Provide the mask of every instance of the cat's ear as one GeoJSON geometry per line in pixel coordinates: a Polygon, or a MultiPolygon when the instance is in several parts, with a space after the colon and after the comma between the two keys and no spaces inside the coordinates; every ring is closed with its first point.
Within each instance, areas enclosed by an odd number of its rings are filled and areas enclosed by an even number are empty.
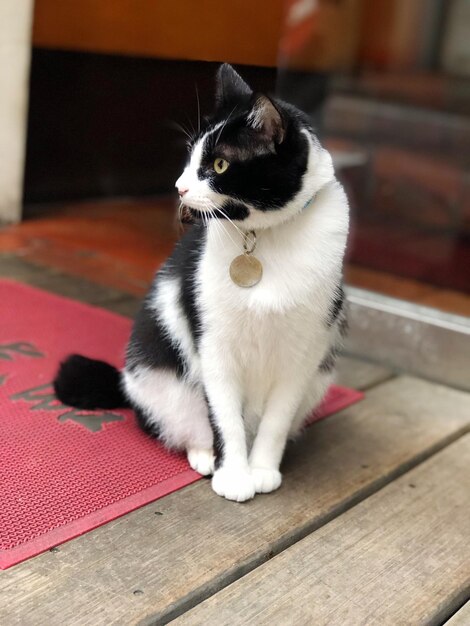
{"type": "Polygon", "coordinates": [[[285,130],[284,121],[281,114],[272,101],[266,95],[258,95],[255,100],[253,107],[247,118],[248,125],[262,134],[268,140],[280,144],[284,140],[285,130]]]}
{"type": "Polygon", "coordinates": [[[252,95],[252,90],[232,67],[232,66],[226,63],[221,65],[217,73],[216,82],[216,103],[218,108],[232,108],[238,103],[246,102],[252,95]]]}

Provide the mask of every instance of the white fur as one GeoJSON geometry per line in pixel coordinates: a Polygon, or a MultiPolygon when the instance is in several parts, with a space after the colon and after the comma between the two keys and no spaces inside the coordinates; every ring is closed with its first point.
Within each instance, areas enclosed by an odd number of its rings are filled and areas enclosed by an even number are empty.
{"type": "MultiPolygon", "coordinates": [[[[325,324],[335,289],[340,281],[348,228],[348,203],[342,187],[335,180],[330,155],[305,131],[310,153],[301,191],[281,211],[261,212],[251,207],[249,219],[237,225],[223,220],[209,220],[206,245],[196,275],[197,297],[204,329],[197,351],[178,300],[180,286],[177,281],[161,276],[154,301],[156,313],[190,365],[187,378],[179,381],[173,373],[142,370],[125,375],[126,389],[159,425],[168,445],[187,448],[191,465],[204,473],[212,469],[212,434],[202,388],[206,393],[218,428],[224,437],[223,465],[215,471],[212,484],[215,492],[237,502],[249,499],[257,492],[270,492],[282,484],[279,469],[287,438],[299,431],[305,418],[321,400],[331,380],[331,376],[319,373],[318,367],[336,332],[325,324]],[[257,230],[256,256],[263,264],[263,278],[256,287],[241,289],[230,280],[229,264],[242,250],[243,237],[238,227],[257,230]],[[304,209],[305,203],[313,197],[313,201],[304,209]]],[[[224,199],[196,177],[202,150],[203,139],[194,148],[190,163],[176,184],[189,190],[184,199],[191,207],[202,209],[212,203],[221,204],[224,199]]]]}
{"type": "Polygon", "coordinates": [[[219,205],[224,201],[229,199],[229,197],[218,193],[211,189],[207,181],[198,177],[198,171],[201,165],[201,161],[203,152],[203,147],[208,135],[217,134],[224,123],[220,123],[215,126],[200,139],[196,143],[193,148],[189,162],[181,175],[174,185],[180,190],[187,190],[184,196],[184,203],[188,206],[202,211],[207,210],[214,205],[219,205]]]}
{"type": "Polygon", "coordinates": [[[200,382],[201,378],[199,357],[197,353],[189,327],[188,321],[181,307],[179,299],[181,290],[180,280],[161,276],[157,284],[155,293],[152,302],[152,306],[155,312],[155,315],[166,330],[169,338],[177,343],[177,346],[184,359],[190,366],[187,376],[192,382],[200,382]]]}
{"type": "Polygon", "coordinates": [[[173,372],[140,367],[132,372],[124,371],[124,383],[127,394],[132,399],[145,411],[149,424],[155,424],[159,429],[161,438],[167,447],[188,450],[193,449],[212,450],[213,437],[208,418],[207,406],[202,391],[197,387],[184,380],[179,380],[173,372]]]}
{"type": "MultiPolygon", "coordinates": [[[[184,380],[179,380],[173,372],[164,370],[153,370],[141,367],[124,373],[124,382],[127,394],[144,409],[149,423],[157,426],[164,442],[169,447],[191,450],[209,450],[211,455],[213,437],[208,418],[207,405],[200,384],[201,377],[199,360],[186,319],[179,303],[180,284],[177,279],[161,276],[157,284],[155,293],[152,300],[152,306],[159,321],[167,331],[168,335],[176,344],[183,357],[190,367],[184,380]]],[[[194,452],[191,465],[207,465],[207,461],[196,461],[194,452]]]]}
{"type": "Polygon", "coordinates": [[[207,182],[199,180],[197,173],[200,166],[202,155],[205,138],[205,136],[194,145],[189,162],[185,169],[176,182],[175,185],[178,189],[184,189],[189,191],[188,201],[192,195],[198,195],[198,190],[203,198],[206,195],[208,187],[207,182]]]}
{"type": "Polygon", "coordinates": [[[187,452],[188,462],[193,469],[203,475],[210,475],[214,473],[215,457],[212,449],[188,448],[187,452]]]}
{"type": "Polygon", "coordinates": [[[264,119],[263,111],[262,108],[254,107],[250,113],[247,118],[247,122],[252,128],[259,129],[262,127],[264,119]]]}

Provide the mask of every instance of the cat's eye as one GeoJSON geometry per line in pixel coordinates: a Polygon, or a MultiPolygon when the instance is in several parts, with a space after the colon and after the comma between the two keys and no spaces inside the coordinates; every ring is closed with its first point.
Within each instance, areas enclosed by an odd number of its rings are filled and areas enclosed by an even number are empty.
{"type": "Polygon", "coordinates": [[[228,169],[229,165],[228,161],[222,158],[216,158],[213,165],[214,169],[217,174],[221,174],[225,172],[228,169]]]}

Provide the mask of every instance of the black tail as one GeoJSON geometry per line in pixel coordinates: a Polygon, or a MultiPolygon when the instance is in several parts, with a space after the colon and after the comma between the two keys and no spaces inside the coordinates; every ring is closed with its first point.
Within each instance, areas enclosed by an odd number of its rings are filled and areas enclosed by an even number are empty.
{"type": "Polygon", "coordinates": [[[90,359],[86,357],[74,354],[62,362],[53,384],[57,398],[66,405],[84,409],[109,409],[130,407],[129,403],[122,390],[121,381],[121,373],[113,366],[102,361],[90,359]]]}

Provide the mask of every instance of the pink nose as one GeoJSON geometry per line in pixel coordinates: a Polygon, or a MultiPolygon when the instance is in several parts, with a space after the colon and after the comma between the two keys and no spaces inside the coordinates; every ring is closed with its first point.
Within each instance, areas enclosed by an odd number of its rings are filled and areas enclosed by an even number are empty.
{"type": "Polygon", "coordinates": [[[183,197],[188,191],[188,189],[186,188],[178,188],[178,193],[180,197],[183,197]]]}

